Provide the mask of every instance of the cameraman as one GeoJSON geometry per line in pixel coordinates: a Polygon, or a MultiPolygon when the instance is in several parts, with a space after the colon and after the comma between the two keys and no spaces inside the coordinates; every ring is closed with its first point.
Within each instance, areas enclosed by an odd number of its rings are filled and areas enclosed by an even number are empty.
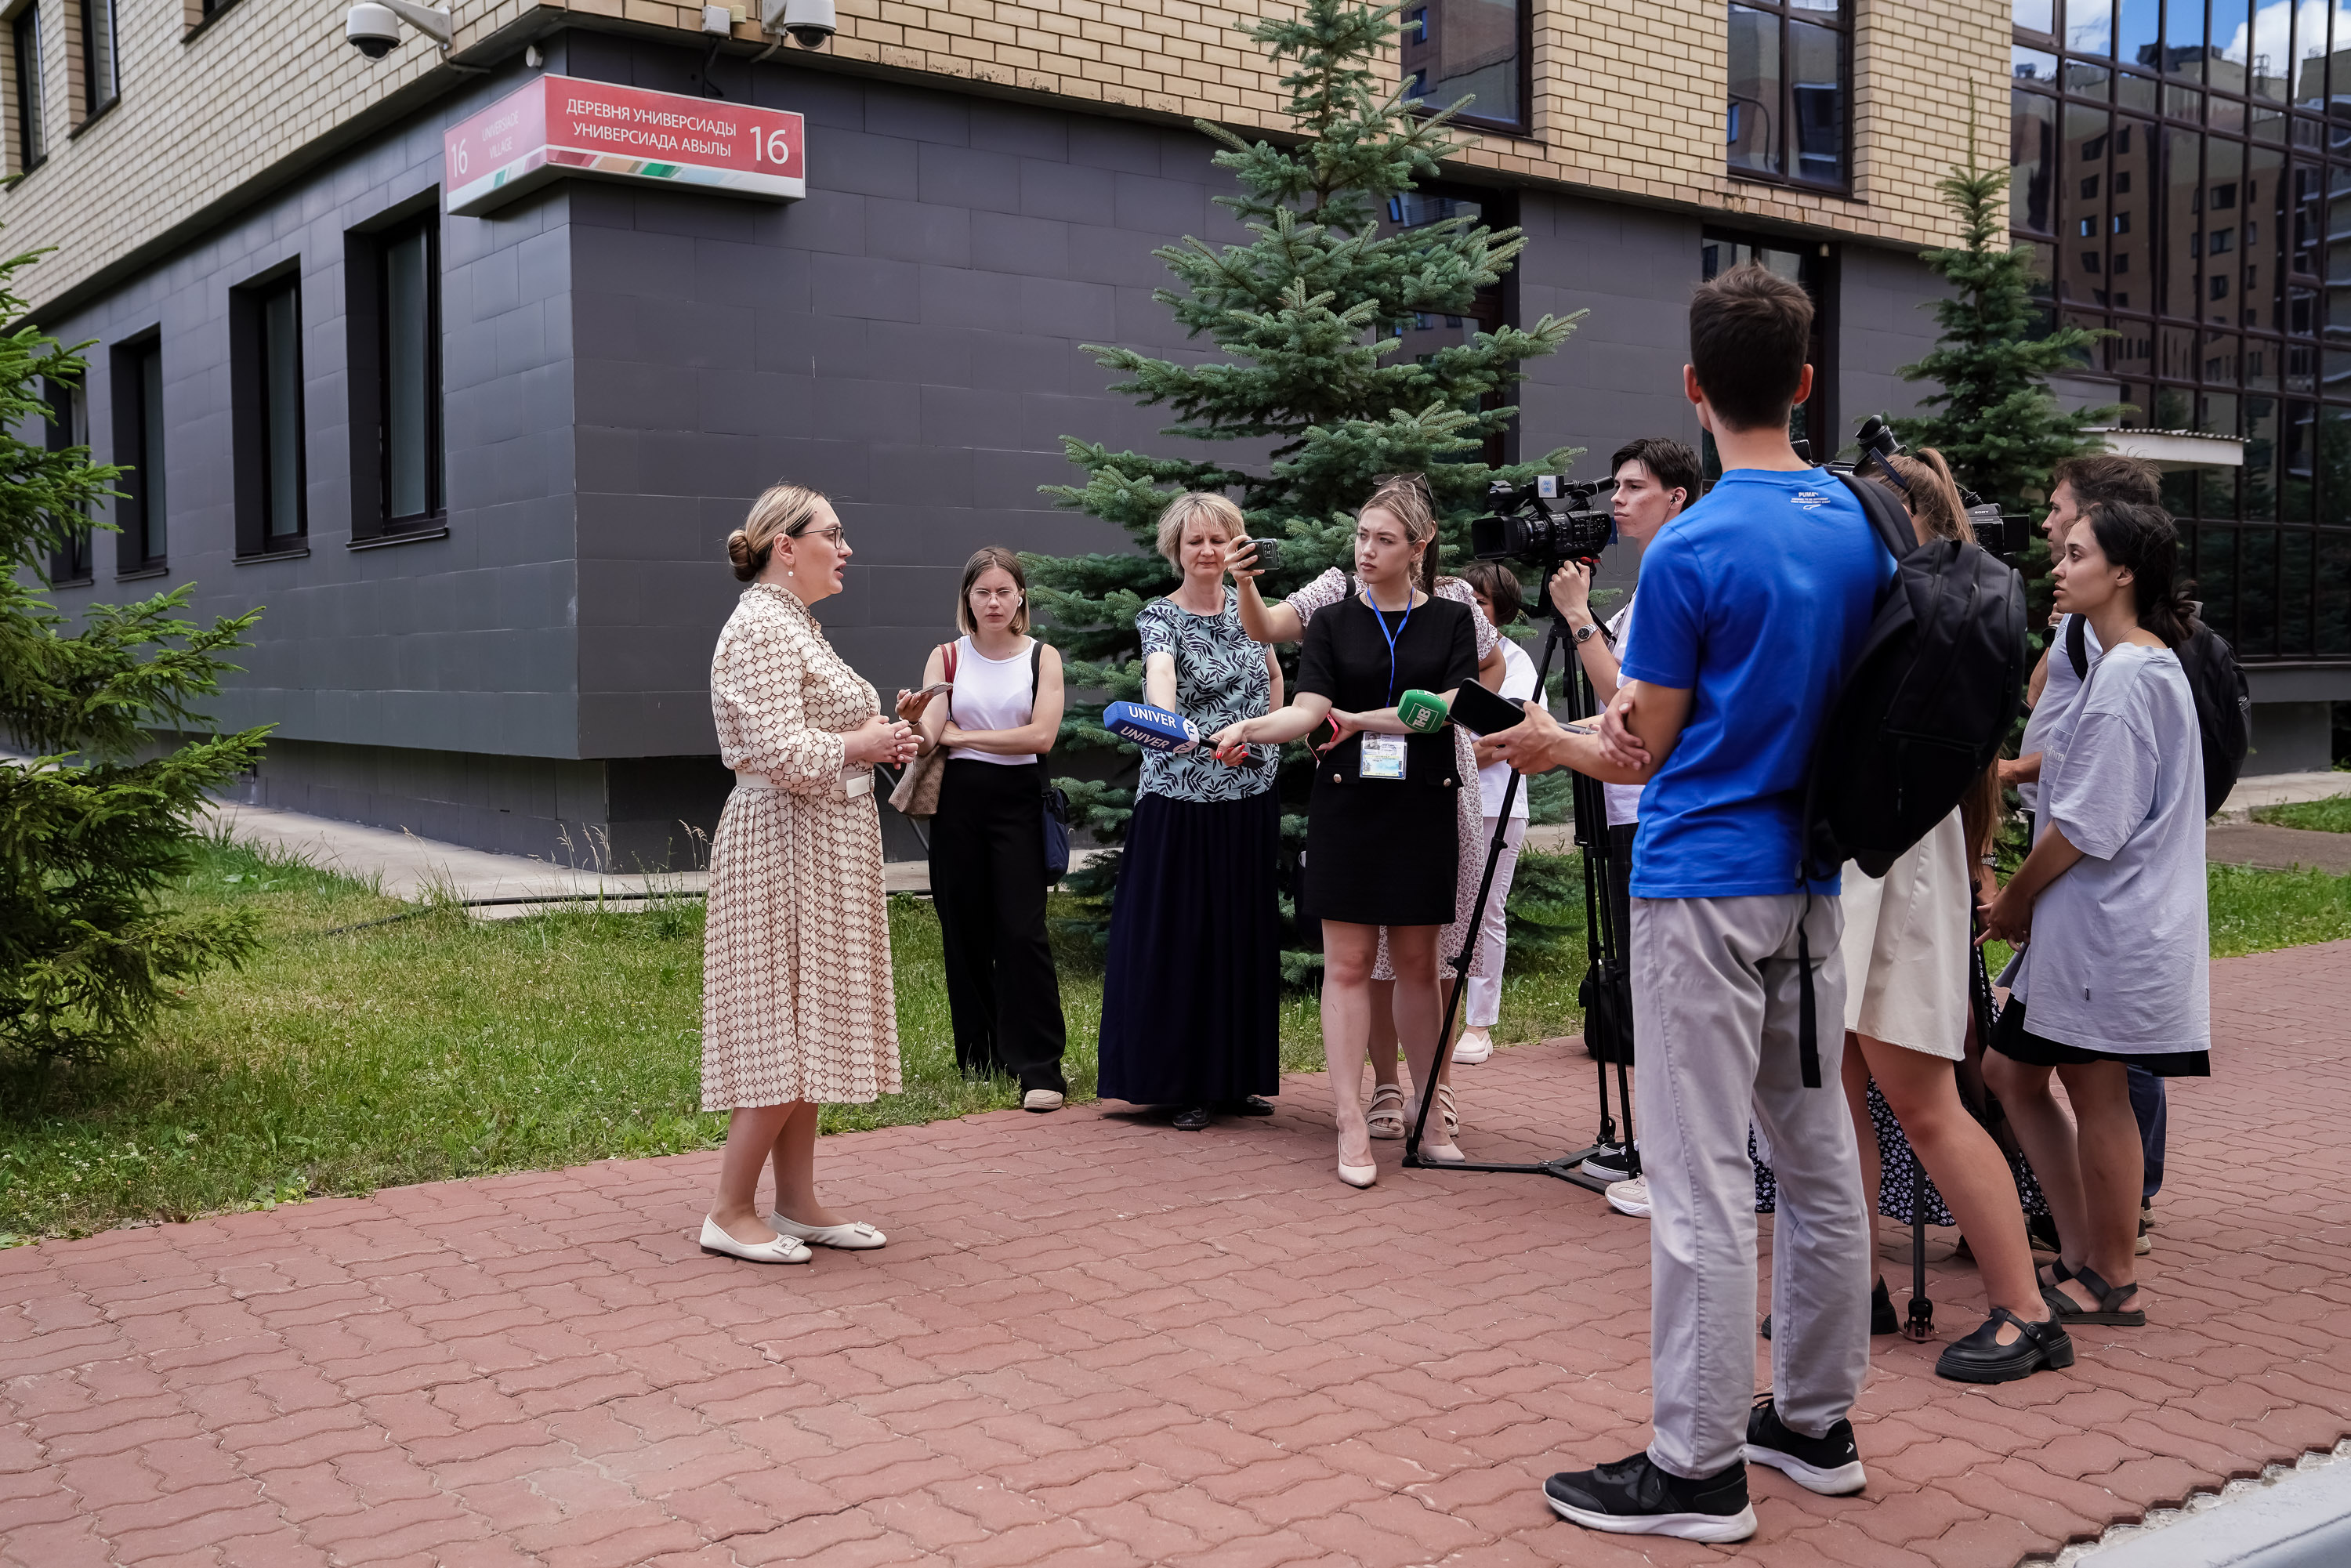
{"type": "Polygon", "coordinates": [[[1837,478],[1795,455],[1787,433],[1792,406],[1810,394],[1811,298],[1798,285],[1749,264],[1700,286],[1693,298],[1685,389],[1727,470],[1709,496],[1660,533],[1641,565],[1645,608],[1598,734],[1565,730],[1537,703],[1494,748],[1522,773],[1567,765],[1607,783],[1646,784],[1631,902],[1643,1163],[1652,1197],[1652,1445],[1627,1458],[1548,1479],[1548,1506],[1585,1528],[1729,1543],[1754,1532],[1744,1461],[1767,1463],[1824,1495],[1857,1492],[1865,1483],[1848,1415],[1866,1371],[1872,1250],[1851,1121],[1837,1088],[1844,1038],[1833,1023],[1818,1031],[1822,1088],[1804,1087],[1800,1064],[1802,953],[1813,955],[1819,1017],[1838,1019],[1845,1004],[1837,879],[1802,880],[1800,798],[1813,745],[1871,624],[1876,594],[1893,569],[1856,499],[1837,478]],[[1776,1155],[1780,1206],[1773,1273],[1773,1393],[1753,1399],[1753,1308],[1757,1273],[1753,1169],[1746,1153],[1750,1110],[1776,1155]]]}
{"type": "MultiPolygon", "coordinates": [[[[1614,520],[1619,536],[1644,546],[1700,495],[1699,456],[1688,444],[1666,437],[1643,437],[1621,446],[1612,457],[1614,520]]],[[[1604,706],[1615,695],[1620,677],[1619,654],[1631,632],[1635,595],[1630,595],[1604,626],[1595,621],[1589,603],[1594,569],[1572,561],[1553,574],[1548,591],[1573,637],[1576,654],[1599,704],[1604,706]]],[[[1621,944],[1630,941],[1630,882],[1641,792],[1639,786],[1607,784],[1604,786],[1609,845],[1611,925],[1621,944]]],[[[1614,1182],[1606,1198],[1614,1209],[1640,1218],[1650,1212],[1646,1181],[1634,1176],[1628,1153],[1620,1145],[1584,1161],[1584,1172],[1614,1182]]],[[[1593,1054],[1608,1061],[1607,1051],[1630,1049],[1630,1039],[1596,1045],[1593,1054]]]]}

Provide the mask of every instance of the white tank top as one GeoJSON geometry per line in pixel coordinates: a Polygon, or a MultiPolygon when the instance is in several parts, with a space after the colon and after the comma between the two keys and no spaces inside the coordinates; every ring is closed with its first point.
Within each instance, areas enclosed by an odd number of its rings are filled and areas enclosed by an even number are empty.
{"type": "MultiPolygon", "coordinates": [[[[1025,638],[1019,653],[1005,660],[990,660],[977,653],[967,635],[956,642],[957,666],[952,696],[951,721],[959,728],[975,731],[997,731],[1020,728],[1029,722],[1033,709],[1029,662],[1033,640],[1025,638]]],[[[1038,754],[1007,755],[958,747],[949,748],[948,758],[1015,766],[1036,762],[1038,754]]]]}

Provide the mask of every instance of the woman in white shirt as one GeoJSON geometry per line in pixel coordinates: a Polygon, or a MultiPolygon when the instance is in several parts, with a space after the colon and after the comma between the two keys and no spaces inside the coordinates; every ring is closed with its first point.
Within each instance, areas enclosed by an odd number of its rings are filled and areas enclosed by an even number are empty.
{"type": "MultiPolygon", "coordinates": [[[[1513,795],[1508,827],[1479,928],[1479,948],[1465,998],[1465,1027],[1451,1057],[1457,1062],[1479,1063],[1491,1058],[1491,1030],[1498,1021],[1507,938],[1507,902],[1529,818],[1528,792],[1524,780],[1513,795]]],[[[1499,632],[1518,620],[1522,609],[1522,589],[1514,572],[1502,563],[1479,559],[1464,567],[1458,576],[1472,588],[1479,608],[1499,632]]],[[[1513,774],[1507,763],[1496,761],[1479,768],[1479,781],[1483,818],[1481,837],[1472,863],[1480,878],[1500,815],[1502,800],[1513,774]]],[[[1505,663],[1497,694],[1514,704],[1535,698],[1537,683],[1535,666],[1523,650],[1505,632],[1499,644],[1505,663]]]]}
{"type": "Polygon", "coordinates": [[[963,573],[956,616],[964,635],[932,651],[923,685],[952,684],[942,703],[920,694],[902,694],[897,711],[918,725],[924,751],[947,747],[931,835],[929,862],[958,1064],[967,1074],[1010,1073],[1020,1084],[1025,1110],[1050,1113],[1063,1104],[1065,1026],[1046,927],[1042,758],[1055,744],[1065,699],[1060,651],[1030,636],[1025,576],[1016,553],[989,546],[973,554],[963,573]]]}
{"type": "Polygon", "coordinates": [[[2144,1155],[2128,1094],[2126,1063],[2165,1076],[2209,1076],[2209,943],[2200,734],[2189,680],[2174,650],[2189,638],[2192,609],[2175,581],[2178,539],[2169,516],[2155,506],[2109,502],[2070,532],[2054,570],[2056,608],[2088,617],[2105,650],[2043,754],[2036,842],[2023,865],[1985,911],[1986,934],[2022,946],[2006,976],[2011,993],[1985,1059],[1985,1071],[2046,1194],[2062,1245],[2043,1296],[2063,1323],[2142,1326],[2133,1252],[2144,1155]],[[2052,1073],[2064,1081],[2071,1117],[2052,1094],[2052,1073]],[[2036,924],[2049,928],[2051,941],[2032,941],[2036,924]]]}

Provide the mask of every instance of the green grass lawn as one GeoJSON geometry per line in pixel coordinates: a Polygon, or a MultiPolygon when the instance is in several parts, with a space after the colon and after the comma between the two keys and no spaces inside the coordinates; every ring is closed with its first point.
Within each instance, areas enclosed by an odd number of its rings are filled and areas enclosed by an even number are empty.
{"type": "Polygon", "coordinates": [[[2257,809],[2251,813],[2256,822],[2294,828],[2351,833],[2351,795],[2343,795],[2314,801],[2285,804],[2257,809]]]}
{"type": "MultiPolygon", "coordinates": [[[[246,967],[207,977],[141,1046],[96,1067],[48,1074],[0,1063],[0,1244],[392,1185],[707,1148],[723,1135],[723,1118],[697,1111],[701,905],[682,900],[642,915],[566,908],[520,920],[477,923],[453,910],[332,936],[329,930],[404,909],[351,881],[238,846],[209,850],[178,896],[196,904],[242,904],[260,909],[267,939],[246,967]]],[[[965,1081],[955,1067],[935,921],[927,900],[899,897],[891,904],[905,1091],[872,1105],[827,1108],[828,1131],[916,1123],[1016,1104],[1012,1082],[965,1081]]],[[[2214,866],[2210,888],[2215,956],[2351,936],[2351,877],[2214,866]]],[[[1499,1040],[1523,1041],[1579,1030],[1580,909],[1553,914],[1564,940],[1547,961],[1520,951],[1505,982],[1499,1040]]],[[[1102,977],[1091,949],[1071,945],[1059,953],[1072,1097],[1092,1096],[1102,977]]],[[[1319,1010],[1311,993],[1288,996],[1280,1022],[1284,1068],[1320,1067],[1319,1010]]]]}
{"type": "MultiPolygon", "coordinates": [[[[406,908],[345,879],[240,846],[209,850],[178,896],[193,904],[244,904],[262,911],[266,943],[246,967],[205,977],[141,1046],[94,1068],[47,1075],[0,1058],[0,1244],[392,1185],[706,1148],[721,1139],[725,1118],[698,1111],[701,904],[682,900],[644,915],[568,908],[514,921],[477,922],[453,909],[336,936],[322,933],[406,908]]],[[[956,1070],[935,918],[926,899],[891,901],[905,1092],[871,1105],[827,1107],[828,1132],[922,1122],[1018,1104],[1011,1081],[967,1081],[956,1070]]],[[[1092,949],[1073,943],[1059,953],[1072,1097],[1093,1096],[1102,976],[1092,949]]],[[[1562,960],[1507,979],[1501,1038],[1531,1039],[1576,1028],[1573,974],[1562,960]]],[[[1288,996],[1280,1022],[1284,1068],[1320,1067],[1319,1010],[1311,993],[1288,996]]]]}

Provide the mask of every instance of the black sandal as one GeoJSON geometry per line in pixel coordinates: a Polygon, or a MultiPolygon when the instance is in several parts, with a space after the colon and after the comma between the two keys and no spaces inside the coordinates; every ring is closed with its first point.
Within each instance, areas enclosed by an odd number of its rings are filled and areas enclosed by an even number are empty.
{"type": "Polygon", "coordinates": [[[2047,1284],[2042,1284],[2036,1276],[2036,1287],[2045,1291],[2075,1277],[2073,1271],[2064,1264],[2061,1258],[2044,1266],[2049,1271],[2051,1277],[2047,1284]]]}
{"type": "Polygon", "coordinates": [[[2075,1353],[2069,1336],[2056,1317],[2039,1322],[2026,1322],[2004,1307],[1994,1307],[1987,1322],[1945,1349],[1936,1364],[1936,1375],[1949,1380],[1976,1384],[1994,1384],[2021,1379],[2043,1367],[2060,1370],[2073,1365],[2075,1353]],[[1998,1339],[1999,1325],[2005,1321],[2021,1331],[2018,1339],[2003,1345],[1998,1339]]]}
{"type": "Polygon", "coordinates": [[[2143,1327],[2147,1320],[2143,1308],[2126,1308],[2122,1305],[2139,1291],[2137,1283],[2116,1288],[2110,1287],[2095,1271],[2086,1267],[2072,1272],[2072,1278],[2100,1299],[2096,1309],[2082,1308],[2057,1288],[2047,1288],[2042,1292],[2059,1323],[2143,1327]]]}

